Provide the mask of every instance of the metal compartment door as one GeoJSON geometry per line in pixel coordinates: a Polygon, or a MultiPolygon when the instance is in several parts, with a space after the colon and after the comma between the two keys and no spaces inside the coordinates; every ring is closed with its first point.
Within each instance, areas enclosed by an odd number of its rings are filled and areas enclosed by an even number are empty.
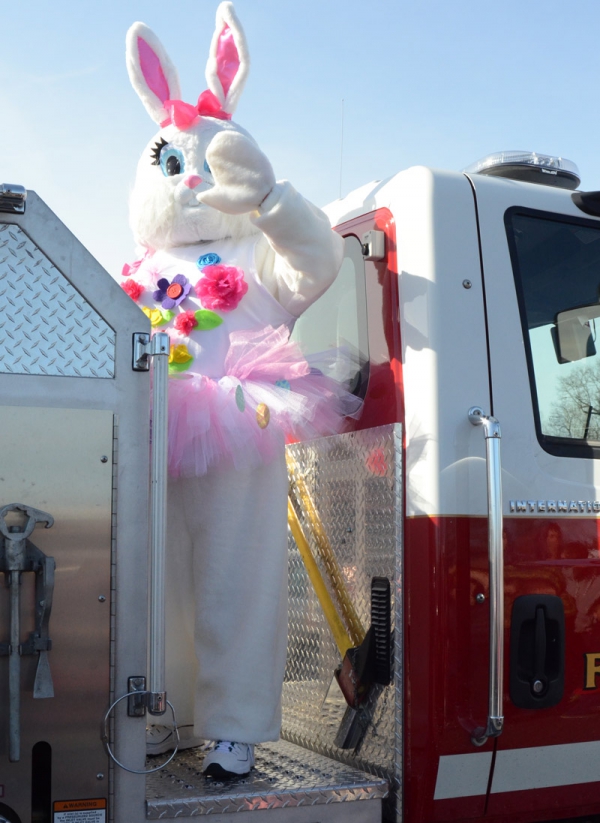
{"type": "MultiPolygon", "coordinates": [[[[128,677],[145,673],[147,588],[148,506],[149,374],[132,370],[132,333],[149,331],[149,322],[138,308],[34,192],[29,191],[24,212],[0,213],[0,398],[0,509],[13,502],[45,511],[55,519],[51,529],[37,528],[28,540],[56,562],[53,603],[48,627],[52,646],[47,654],[54,685],[54,697],[34,698],[32,693],[37,654],[21,656],[21,758],[9,762],[6,744],[7,718],[7,659],[0,654],[0,816],[50,823],[54,812],[103,820],[116,819],[139,823],[145,818],[143,779],[110,767],[101,740],[101,720],[112,698],[126,693],[128,677]]],[[[119,704],[111,730],[111,740],[120,760],[140,769],[145,761],[145,718],[128,718],[125,704],[119,704]]],[[[34,625],[33,573],[21,573],[21,645],[34,625]]],[[[0,652],[8,639],[9,617],[6,590],[0,586],[0,652]]]]}
{"type": "MultiPolygon", "coordinates": [[[[49,799],[40,798],[40,786],[51,772],[53,799],[73,802],[74,786],[77,797],[107,798],[108,759],[99,739],[98,723],[110,698],[110,624],[113,413],[101,410],[35,408],[2,406],[0,410],[0,502],[4,505],[17,502],[49,513],[55,519],[51,529],[37,528],[28,539],[56,563],[54,588],[49,628],[52,646],[47,655],[54,687],[53,697],[34,699],[33,688],[38,655],[21,657],[20,761],[2,767],[3,795],[15,805],[24,820],[30,819],[33,811],[39,815],[49,799]],[[34,747],[47,743],[46,757],[35,758],[34,747]],[[22,790],[31,784],[31,796],[22,790]]],[[[32,574],[21,574],[21,643],[25,642],[34,628],[35,601],[32,574]]],[[[0,660],[0,759],[8,760],[8,728],[9,714],[7,657],[0,660]]],[[[7,640],[9,605],[8,589],[3,585],[0,589],[1,641],[7,640]]]]}
{"type": "Polygon", "coordinates": [[[574,450],[559,434],[565,434],[566,397],[574,384],[564,377],[587,367],[586,360],[559,364],[553,325],[557,311],[573,308],[573,303],[598,301],[599,267],[593,262],[600,253],[600,222],[588,219],[573,205],[569,192],[539,186],[473,176],[480,226],[486,296],[494,415],[502,427],[502,479],[504,503],[505,617],[504,731],[496,742],[496,757],[486,813],[505,817],[518,811],[539,820],[551,808],[553,817],[597,811],[600,786],[596,764],[600,749],[600,738],[595,720],[600,709],[600,683],[596,675],[600,654],[600,561],[598,553],[599,465],[582,439],[588,416],[582,408],[569,424],[579,442],[574,450]],[[587,278],[587,288],[577,285],[587,278]]]}

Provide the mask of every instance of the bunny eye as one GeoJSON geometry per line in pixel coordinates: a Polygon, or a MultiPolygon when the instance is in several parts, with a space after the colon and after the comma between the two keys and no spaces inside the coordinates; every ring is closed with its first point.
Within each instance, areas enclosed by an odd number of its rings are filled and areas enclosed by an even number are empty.
{"type": "Polygon", "coordinates": [[[174,176],[183,173],[185,166],[184,154],[178,149],[168,144],[163,147],[160,153],[160,165],[164,176],[174,176]]]}
{"type": "Polygon", "coordinates": [[[204,161],[204,165],[203,167],[205,172],[212,175],[211,169],[210,168],[206,160],[204,161]]]}

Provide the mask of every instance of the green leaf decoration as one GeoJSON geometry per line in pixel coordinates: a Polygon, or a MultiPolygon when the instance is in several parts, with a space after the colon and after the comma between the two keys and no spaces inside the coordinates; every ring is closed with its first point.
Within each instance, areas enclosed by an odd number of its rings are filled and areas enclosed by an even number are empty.
{"type": "Polygon", "coordinates": [[[236,389],[235,396],[236,404],[240,412],[244,412],[245,408],[245,402],[244,393],[241,385],[238,385],[236,389]]]}
{"type": "Polygon", "coordinates": [[[197,329],[202,331],[207,330],[211,330],[219,326],[223,323],[223,319],[213,311],[206,309],[201,309],[195,312],[195,317],[198,323],[197,329]]]}
{"type": "Polygon", "coordinates": [[[181,373],[188,370],[192,364],[193,360],[194,359],[190,359],[190,360],[184,363],[169,363],[168,370],[169,374],[181,373]]]}
{"type": "Polygon", "coordinates": [[[156,327],[160,327],[166,325],[174,316],[174,312],[169,310],[165,310],[159,309],[151,315],[151,320],[152,326],[156,327]]]}

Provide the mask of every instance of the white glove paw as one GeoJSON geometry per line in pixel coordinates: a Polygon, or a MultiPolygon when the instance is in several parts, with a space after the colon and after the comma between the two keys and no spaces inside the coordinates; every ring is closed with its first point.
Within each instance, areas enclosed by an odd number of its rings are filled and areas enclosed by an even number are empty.
{"type": "Polygon", "coordinates": [[[268,159],[253,142],[244,135],[234,132],[225,131],[217,134],[209,144],[206,154],[206,159],[215,181],[214,187],[200,194],[197,198],[207,205],[227,214],[245,214],[257,209],[273,188],[275,181],[273,169],[268,159]]]}

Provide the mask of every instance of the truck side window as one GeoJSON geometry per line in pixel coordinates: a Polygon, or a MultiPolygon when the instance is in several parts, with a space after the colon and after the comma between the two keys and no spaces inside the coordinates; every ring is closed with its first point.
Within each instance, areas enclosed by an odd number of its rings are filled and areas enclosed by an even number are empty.
{"type": "Polygon", "coordinates": [[[596,222],[519,208],[507,211],[505,220],[520,307],[539,440],[543,448],[552,453],[582,457],[582,448],[600,457],[600,410],[600,316],[600,225],[596,222]]]}
{"type": "Polygon", "coordinates": [[[357,237],[349,236],[345,238],[345,256],[338,276],[329,289],[311,306],[306,310],[296,322],[291,338],[300,345],[306,356],[316,355],[315,362],[320,366],[318,354],[324,354],[324,371],[341,382],[355,395],[364,398],[368,380],[369,357],[367,327],[365,268],[360,243],[357,237]]]}

